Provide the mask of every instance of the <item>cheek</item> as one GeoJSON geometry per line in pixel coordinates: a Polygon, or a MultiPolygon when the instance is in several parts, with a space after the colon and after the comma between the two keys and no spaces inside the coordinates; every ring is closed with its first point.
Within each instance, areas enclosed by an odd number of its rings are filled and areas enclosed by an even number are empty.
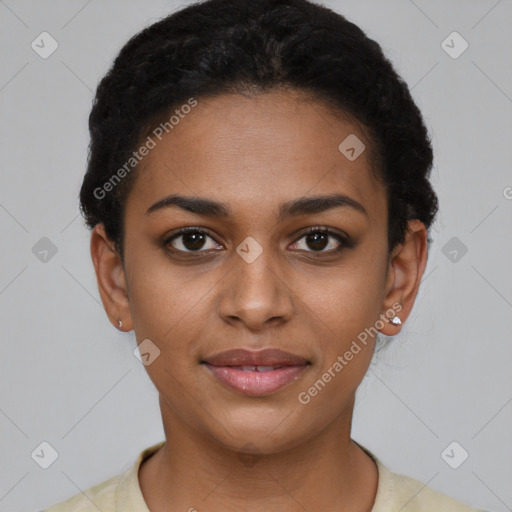
{"type": "Polygon", "coordinates": [[[317,289],[305,287],[304,297],[306,321],[311,324],[307,330],[315,336],[314,343],[315,363],[314,371],[304,384],[298,396],[299,403],[307,407],[307,411],[320,423],[332,420],[332,417],[345,408],[366,374],[374,352],[376,337],[376,332],[372,327],[379,318],[380,310],[380,293],[375,284],[375,276],[353,270],[344,272],[340,270],[340,275],[324,280],[323,285],[317,289]]]}
{"type": "Polygon", "coordinates": [[[133,276],[131,284],[130,299],[135,330],[137,334],[152,335],[157,338],[161,338],[167,332],[175,328],[179,328],[181,322],[187,317],[187,324],[191,323],[186,312],[192,313],[209,289],[205,282],[199,281],[185,281],[181,275],[171,272],[159,272],[155,267],[151,271],[139,276],[133,276]]]}
{"type": "Polygon", "coordinates": [[[138,343],[148,339],[159,349],[158,357],[145,368],[155,387],[175,405],[179,404],[183,393],[183,385],[187,387],[188,393],[193,393],[197,383],[190,381],[190,377],[197,368],[200,341],[205,339],[204,327],[207,310],[213,307],[211,303],[212,284],[206,273],[204,278],[186,279],[180,271],[171,272],[167,267],[164,272],[154,265],[150,270],[132,276],[130,299],[134,329],[138,343]]]}
{"type": "Polygon", "coordinates": [[[148,257],[136,257],[132,259],[130,278],[130,304],[134,330],[138,341],[148,338],[156,344],[164,355],[169,355],[168,362],[172,364],[171,356],[187,352],[196,352],[195,343],[202,338],[201,332],[209,314],[213,314],[214,308],[212,303],[216,289],[222,276],[217,272],[208,272],[198,273],[197,268],[187,267],[174,267],[160,257],[148,257]]]}
{"type": "Polygon", "coordinates": [[[308,330],[314,337],[314,351],[316,368],[313,380],[321,379],[325,382],[331,382],[328,393],[323,393],[324,397],[329,396],[339,402],[356,389],[367,370],[371,360],[375,346],[375,332],[369,329],[373,325],[378,317],[378,305],[375,297],[368,294],[358,286],[349,286],[340,279],[336,284],[331,284],[323,290],[322,298],[317,300],[312,307],[305,308],[312,324],[308,330]],[[341,355],[342,361],[337,360],[341,355]]]}
{"type": "Polygon", "coordinates": [[[305,280],[297,291],[302,301],[311,312],[311,316],[331,332],[331,339],[340,335],[345,340],[349,337],[355,337],[360,332],[371,325],[378,319],[381,312],[383,287],[385,275],[382,264],[367,262],[362,260],[356,265],[347,265],[332,269],[320,280],[305,280]]]}

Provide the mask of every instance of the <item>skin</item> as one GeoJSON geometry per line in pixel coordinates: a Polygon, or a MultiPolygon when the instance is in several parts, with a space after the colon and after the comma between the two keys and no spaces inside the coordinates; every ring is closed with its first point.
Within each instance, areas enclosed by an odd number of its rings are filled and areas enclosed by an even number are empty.
{"type": "MultiPolygon", "coordinates": [[[[159,394],[166,444],[139,468],[141,491],[152,512],[195,509],[199,511],[324,510],[370,512],[377,492],[378,471],[375,463],[350,437],[355,393],[367,370],[375,347],[375,337],[306,405],[299,403],[297,394],[308,390],[366,328],[372,326],[395,304],[401,304],[399,315],[404,323],[413,306],[427,261],[427,232],[421,221],[411,220],[405,242],[388,254],[386,191],[370,170],[370,142],[357,122],[333,113],[322,104],[294,90],[252,95],[223,95],[203,100],[146,156],[125,207],[124,265],[100,223],[92,232],[91,251],[101,297],[108,316],[116,327],[121,318],[124,331],[134,330],[138,343],[149,338],[162,352],[146,369],[159,394]],[[300,355],[311,363],[299,378],[273,394],[252,398],[232,390],[215,379],[199,362],[206,357],[235,347],[256,350],[274,347],[300,355]],[[276,216],[280,204],[296,198],[341,193],[362,204],[367,214],[347,206],[281,219],[276,216]],[[228,217],[218,218],[192,213],[173,206],[145,214],[150,205],[171,194],[198,196],[225,203],[232,211],[228,217]],[[328,255],[341,244],[330,236],[323,249],[303,233],[305,228],[319,226],[350,235],[356,245],[328,255]],[[205,228],[209,232],[199,257],[188,237],[177,238],[166,247],[162,244],[178,229],[189,226],[205,228]],[[367,147],[355,161],[349,161],[337,147],[350,134],[355,134],[367,147]],[[249,236],[263,248],[260,257],[248,264],[235,250],[249,236]]],[[[390,337],[401,329],[386,320],[378,331],[390,337]]]]}

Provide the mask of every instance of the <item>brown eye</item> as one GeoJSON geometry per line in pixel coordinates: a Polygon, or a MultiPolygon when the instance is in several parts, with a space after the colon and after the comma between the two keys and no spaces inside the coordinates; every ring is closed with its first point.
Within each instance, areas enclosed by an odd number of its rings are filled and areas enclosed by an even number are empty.
{"type": "Polygon", "coordinates": [[[310,248],[316,251],[318,250],[321,251],[328,245],[329,241],[329,235],[323,233],[317,232],[310,234],[306,235],[306,245],[310,248]]]}
{"type": "Polygon", "coordinates": [[[172,250],[184,252],[206,252],[206,251],[218,248],[219,244],[205,231],[197,228],[184,228],[173,235],[165,241],[165,245],[172,248],[172,250]]]}
{"type": "Polygon", "coordinates": [[[326,252],[324,253],[338,252],[346,246],[350,246],[348,239],[339,234],[327,229],[313,228],[304,234],[293,244],[294,249],[303,250],[310,252],[326,252]],[[300,243],[301,239],[305,242],[300,243]]]}

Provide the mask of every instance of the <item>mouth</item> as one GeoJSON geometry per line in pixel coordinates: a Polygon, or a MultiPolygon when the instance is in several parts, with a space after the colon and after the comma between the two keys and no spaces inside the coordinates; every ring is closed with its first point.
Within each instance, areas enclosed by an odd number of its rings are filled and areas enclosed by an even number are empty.
{"type": "Polygon", "coordinates": [[[276,349],[267,349],[256,352],[240,349],[236,349],[205,358],[201,363],[216,379],[229,388],[243,394],[250,396],[263,396],[274,393],[300,378],[303,373],[311,363],[304,358],[294,354],[276,349]]]}

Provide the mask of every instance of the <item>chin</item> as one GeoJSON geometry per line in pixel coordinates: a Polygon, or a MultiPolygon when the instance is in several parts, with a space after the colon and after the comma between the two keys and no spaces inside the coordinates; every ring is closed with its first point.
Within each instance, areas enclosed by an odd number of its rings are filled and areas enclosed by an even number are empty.
{"type": "Polygon", "coordinates": [[[266,455],[279,453],[303,443],[314,434],[310,432],[304,432],[303,428],[308,426],[305,422],[293,417],[292,410],[261,407],[256,409],[243,408],[224,415],[219,421],[212,424],[209,436],[225,447],[236,452],[266,455]]]}

